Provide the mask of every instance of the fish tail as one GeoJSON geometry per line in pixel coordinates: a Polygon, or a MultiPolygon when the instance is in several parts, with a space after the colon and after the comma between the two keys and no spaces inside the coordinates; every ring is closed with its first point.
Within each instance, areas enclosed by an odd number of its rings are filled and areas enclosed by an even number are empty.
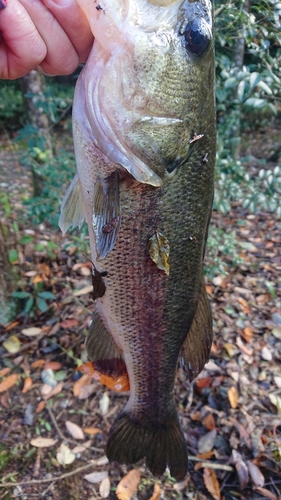
{"type": "Polygon", "coordinates": [[[174,415],[164,423],[154,425],[150,422],[144,424],[133,417],[130,412],[126,411],[121,412],[114,423],[110,431],[106,449],[106,454],[109,460],[127,464],[135,463],[145,457],[147,466],[154,476],[161,476],[165,471],[167,466],[170,470],[171,476],[178,480],[183,479],[187,473],[188,467],[188,459],[186,443],[180,425],[177,413],[175,408],[174,415]]]}

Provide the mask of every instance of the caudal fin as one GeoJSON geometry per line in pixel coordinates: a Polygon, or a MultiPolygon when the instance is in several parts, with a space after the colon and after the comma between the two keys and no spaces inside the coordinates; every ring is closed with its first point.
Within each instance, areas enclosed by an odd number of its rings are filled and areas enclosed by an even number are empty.
{"type": "Polygon", "coordinates": [[[127,464],[134,464],[146,456],[146,465],[154,476],[161,476],[165,471],[169,466],[171,476],[178,480],[183,479],[187,473],[188,465],[188,460],[186,443],[182,432],[176,412],[166,423],[157,426],[147,422],[144,424],[132,418],[129,412],[124,411],[119,415],[111,428],[106,448],[106,454],[109,460],[112,460],[127,464]]]}

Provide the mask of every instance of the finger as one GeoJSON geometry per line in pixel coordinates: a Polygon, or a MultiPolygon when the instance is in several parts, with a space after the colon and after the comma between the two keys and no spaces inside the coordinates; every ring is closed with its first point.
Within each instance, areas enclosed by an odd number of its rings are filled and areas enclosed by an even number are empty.
{"type": "Polygon", "coordinates": [[[46,45],[37,31],[35,26],[26,10],[18,0],[9,0],[9,4],[6,9],[1,10],[0,19],[0,78],[5,79],[16,79],[26,74],[39,64],[45,58],[47,51],[46,45]]]}
{"type": "Polygon", "coordinates": [[[42,0],[45,5],[54,15],[70,39],[78,54],[80,63],[86,61],[93,44],[93,36],[87,19],[84,13],[75,0],[42,0]]]}
{"type": "Polygon", "coordinates": [[[31,17],[47,47],[47,54],[44,60],[40,64],[41,68],[48,74],[70,74],[75,70],[79,63],[78,55],[68,36],[53,15],[40,0],[20,0],[20,1],[31,17]]]}

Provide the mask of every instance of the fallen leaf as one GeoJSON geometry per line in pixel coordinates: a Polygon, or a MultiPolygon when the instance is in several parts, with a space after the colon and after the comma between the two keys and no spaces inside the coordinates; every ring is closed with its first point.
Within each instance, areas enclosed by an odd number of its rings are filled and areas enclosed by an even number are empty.
{"type": "Polygon", "coordinates": [[[32,439],[30,442],[31,445],[37,448],[47,448],[53,446],[57,441],[56,439],[48,438],[39,437],[32,439]]]}
{"type": "Polygon", "coordinates": [[[239,396],[237,391],[235,387],[233,386],[229,388],[228,393],[228,397],[230,404],[232,408],[236,408],[238,404],[238,402],[239,396]]]}
{"type": "Polygon", "coordinates": [[[261,355],[262,359],[268,361],[272,361],[273,357],[271,352],[269,348],[266,346],[265,345],[261,351],[261,355]]]}
{"type": "Polygon", "coordinates": [[[28,392],[28,390],[32,387],[33,383],[31,377],[27,377],[24,381],[23,390],[22,388],[22,393],[24,393],[28,392]]]}
{"type": "Polygon", "coordinates": [[[3,392],[4,392],[9,389],[15,385],[19,377],[19,375],[17,374],[12,374],[8,376],[1,382],[0,383],[0,393],[3,392]]]}
{"type": "Polygon", "coordinates": [[[49,369],[43,369],[41,373],[41,378],[44,384],[46,384],[50,386],[51,387],[55,387],[57,384],[57,382],[55,378],[53,370],[49,369]]]}
{"type": "Polygon", "coordinates": [[[85,475],[84,478],[85,479],[89,482],[94,484],[97,483],[101,482],[104,478],[108,477],[108,471],[102,471],[98,472],[95,472],[85,475]]]}
{"type": "Polygon", "coordinates": [[[105,455],[100,458],[96,460],[95,461],[96,465],[99,466],[105,465],[109,463],[109,460],[108,459],[105,455]]]}
{"type": "Polygon", "coordinates": [[[231,357],[235,356],[239,351],[236,345],[234,344],[229,343],[225,343],[224,346],[225,350],[226,350],[228,355],[231,357]]]}
{"type": "Polygon", "coordinates": [[[109,403],[110,401],[107,392],[105,392],[101,398],[99,402],[99,406],[101,414],[104,416],[108,411],[109,403]]]}
{"type": "Polygon", "coordinates": [[[118,499],[121,500],[131,500],[131,499],[136,492],[139,484],[140,483],[141,475],[139,470],[137,469],[132,469],[128,474],[124,476],[118,484],[116,490],[116,494],[118,499]]]}
{"type": "Polygon", "coordinates": [[[237,472],[241,489],[247,488],[246,487],[249,481],[249,475],[247,466],[243,460],[242,455],[235,450],[232,450],[232,456],[237,472]]]}
{"type": "Polygon", "coordinates": [[[254,490],[258,492],[258,493],[264,497],[268,498],[270,500],[278,500],[278,497],[275,495],[270,491],[264,488],[260,487],[254,487],[254,490]]]}
{"type": "Polygon", "coordinates": [[[246,327],[243,332],[243,336],[245,340],[249,343],[252,341],[253,337],[253,331],[250,327],[246,327]]]}
{"type": "Polygon", "coordinates": [[[205,426],[207,430],[211,431],[211,430],[215,429],[216,425],[215,426],[215,421],[213,416],[210,412],[204,419],[203,421],[203,425],[205,426]]]}
{"type": "Polygon", "coordinates": [[[21,333],[29,337],[35,336],[39,335],[42,331],[42,329],[37,327],[28,327],[30,328],[26,328],[22,330],[21,329],[21,333]]]}
{"type": "Polygon", "coordinates": [[[68,431],[71,436],[75,439],[84,439],[84,434],[82,429],[76,424],[70,421],[66,421],[65,424],[68,431]]]}
{"type": "Polygon", "coordinates": [[[91,285],[87,285],[89,286],[86,286],[82,288],[81,289],[74,292],[73,293],[74,296],[79,296],[77,297],[90,293],[94,292],[93,291],[93,286],[91,285]]]}
{"type": "Polygon", "coordinates": [[[3,377],[7,375],[11,370],[11,368],[10,367],[6,367],[0,370],[0,377],[3,377]]]}
{"type": "Polygon", "coordinates": [[[95,391],[96,393],[97,388],[96,384],[92,384],[90,385],[82,386],[80,390],[80,392],[78,397],[81,401],[82,400],[89,398],[95,391]]]}
{"type": "Polygon", "coordinates": [[[101,482],[99,489],[99,491],[101,498],[106,498],[109,496],[110,492],[110,490],[111,486],[109,477],[107,475],[101,482]]]}
{"type": "Polygon", "coordinates": [[[12,353],[17,353],[20,349],[21,344],[18,338],[14,335],[8,337],[8,339],[2,343],[3,346],[9,353],[14,354],[12,353]]]}
{"type": "Polygon", "coordinates": [[[98,428],[94,427],[90,427],[83,429],[84,433],[91,435],[95,435],[103,432],[102,431],[102,430],[98,428]]]}
{"type": "Polygon", "coordinates": [[[82,387],[86,385],[90,385],[91,381],[91,377],[88,375],[83,375],[82,377],[75,382],[73,388],[73,392],[74,396],[79,396],[80,392],[82,387]]]}
{"type": "Polygon", "coordinates": [[[63,382],[59,382],[56,387],[51,387],[46,384],[43,384],[41,387],[41,393],[44,399],[46,400],[60,393],[62,390],[64,386],[64,384],[63,382]]]}
{"type": "MultiPolygon", "coordinates": [[[[60,323],[61,328],[66,329],[76,327],[78,324],[78,320],[77,320],[73,318],[69,318],[61,322],[60,323]]],[[[75,293],[74,294],[75,296],[75,293]]]]}
{"type": "Polygon", "coordinates": [[[215,451],[211,450],[210,451],[202,453],[196,455],[196,457],[203,460],[207,460],[213,456],[215,451]]]}
{"type": "Polygon", "coordinates": [[[212,383],[212,378],[210,377],[206,377],[202,378],[195,381],[196,389],[201,395],[203,389],[207,387],[210,387],[212,383]]]}
{"type": "Polygon", "coordinates": [[[75,460],[76,456],[69,448],[68,446],[63,443],[62,443],[59,448],[56,455],[57,460],[59,464],[64,466],[67,465],[71,464],[75,460]]]}
{"type": "Polygon", "coordinates": [[[45,363],[45,360],[44,359],[40,359],[35,361],[31,364],[31,368],[38,368],[42,367],[45,363]]]}
{"type": "Polygon", "coordinates": [[[204,477],[204,483],[207,489],[212,496],[215,500],[220,500],[221,496],[220,495],[220,490],[218,480],[216,474],[214,470],[209,468],[204,468],[203,479],[204,477]]]}
{"type": "Polygon", "coordinates": [[[46,402],[42,400],[42,401],[39,402],[35,411],[36,413],[40,413],[45,407],[46,406],[46,402]]]}
{"type": "Polygon", "coordinates": [[[63,366],[62,363],[54,361],[48,361],[50,362],[46,362],[44,366],[44,369],[52,369],[54,371],[60,370],[62,367],[63,366]]]}
{"type": "Polygon", "coordinates": [[[280,389],[281,389],[281,377],[279,376],[274,376],[273,378],[276,386],[280,389]]]}
{"type": "Polygon", "coordinates": [[[198,449],[199,453],[203,453],[208,452],[212,450],[214,446],[217,434],[217,430],[215,429],[213,429],[213,430],[209,432],[201,437],[200,438],[198,442],[198,449]]]}
{"type": "Polygon", "coordinates": [[[93,441],[89,440],[80,445],[75,446],[72,450],[72,452],[76,454],[81,453],[85,452],[84,451],[91,446],[92,442],[93,441]]]}
{"type": "Polygon", "coordinates": [[[5,392],[5,393],[1,395],[0,400],[1,405],[6,408],[9,408],[9,404],[7,394],[7,392],[5,392]]]}
{"type": "Polygon", "coordinates": [[[263,487],[264,485],[265,480],[263,475],[260,470],[253,462],[249,461],[247,463],[247,468],[248,466],[249,473],[254,484],[258,487],[263,487]]]}
{"type": "Polygon", "coordinates": [[[153,495],[151,496],[149,500],[160,500],[161,490],[161,489],[158,483],[155,483],[154,486],[153,495]]]}

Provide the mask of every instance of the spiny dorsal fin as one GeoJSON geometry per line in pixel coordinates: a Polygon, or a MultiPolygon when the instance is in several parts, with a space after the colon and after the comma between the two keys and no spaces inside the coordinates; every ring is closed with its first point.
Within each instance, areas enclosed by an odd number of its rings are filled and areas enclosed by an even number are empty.
{"type": "Polygon", "coordinates": [[[85,219],[85,212],[84,208],[82,191],[80,182],[77,173],[68,188],[61,205],[61,211],[58,225],[63,233],[64,235],[71,225],[74,229],[77,225],[80,229],[85,219]]]}
{"type": "Polygon", "coordinates": [[[116,170],[105,182],[97,181],[96,183],[94,192],[92,224],[96,239],[97,261],[106,257],[109,252],[113,249],[120,228],[121,220],[121,209],[119,191],[119,176],[116,170]]]}
{"type": "Polygon", "coordinates": [[[196,378],[203,368],[209,357],[212,341],[212,315],[210,306],[205,287],[204,279],[202,277],[201,293],[195,315],[190,329],[181,349],[182,362],[183,366],[187,373],[188,379],[191,381],[196,378]]]}
{"type": "Polygon", "coordinates": [[[89,330],[86,340],[86,348],[89,359],[92,361],[96,369],[101,373],[108,376],[120,376],[127,372],[126,366],[120,351],[114,341],[111,335],[106,328],[102,320],[97,312],[95,312],[89,330]]]}

